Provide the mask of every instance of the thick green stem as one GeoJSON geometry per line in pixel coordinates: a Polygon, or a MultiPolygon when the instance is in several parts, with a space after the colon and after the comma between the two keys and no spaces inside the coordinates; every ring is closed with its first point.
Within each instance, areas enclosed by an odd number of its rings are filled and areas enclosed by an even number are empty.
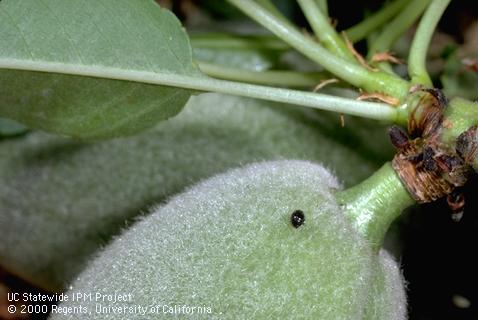
{"type": "Polygon", "coordinates": [[[337,193],[336,197],[345,212],[357,229],[371,244],[378,251],[382,244],[385,235],[391,223],[401,214],[403,210],[415,203],[395,172],[390,163],[387,163],[370,177],[358,185],[343,191],[337,193]]]}
{"type": "Polygon", "coordinates": [[[386,26],[372,44],[369,50],[369,59],[374,54],[378,52],[382,52],[390,50],[393,45],[401,35],[405,33],[420,16],[426,8],[430,1],[431,0],[412,0],[399,15],[386,26]]]}
{"type": "Polygon", "coordinates": [[[330,51],[347,60],[356,63],[357,61],[341,37],[337,33],[330,23],[328,18],[320,9],[315,0],[297,0],[314,33],[322,45],[330,51]]]}
{"type": "Polygon", "coordinates": [[[233,0],[228,1],[257,22],[312,60],[320,64],[331,73],[357,87],[362,88],[367,91],[376,91],[396,97],[401,100],[407,95],[409,84],[405,81],[397,77],[381,72],[373,72],[353,63],[347,61],[331,53],[308,37],[304,36],[301,32],[288,23],[284,23],[255,2],[251,1],[233,0]]]}
{"type": "Polygon", "coordinates": [[[318,72],[305,73],[293,71],[285,71],[273,70],[256,72],[244,69],[234,68],[199,61],[198,66],[202,72],[210,76],[221,79],[237,81],[258,84],[292,87],[312,87],[317,85],[321,81],[331,77],[328,73],[318,72]]]}
{"type": "Polygon", "coordinates": [[[445,120],[449,124],[443,128],[442,142],[452,147],[454,147],[457,137],[462,133],[471,127],[478,124],[478,102],[474,102],[460,98],[453,98],[450,102],[444,113],[445,120]]]}
{"type": "MultiPolygon", "coordinates": [[[[443,129],[442,138],[442,142],[453,148],[459,135],[467,130],[471,127],[478,124],[478,102],[474,102],[460,98],[455,98],[450,101],[448,108],[445,111],[445,121],[450,124],[443,129]]],[[[472,164],[474,171],[478,173],[478,156],[472,164]]]]}
{"type": "Polygon", "coordinates": [[[412,0],[395,0],[395,1],[387,5],[383,8],[370,16],[356,25],[346,30],[345,31],[348,37],[352,42],[356,42],[361,40],[365,38],[372,32],[387,22],[405,7],[406,4],[412,0]]]}
{"type": "MultiPolygon", "coordinates": [[[[464,132],[474,126],[478,125],[478,101],[471,101],[460,98],[453,98],[450,102],[444,113],[444,120],[447,124],[443,129],[441,138],[441,142],[451,148],[455,148],[457,138],[464,132]]],[[[478,155],[471,164],[474,171],[478,174],[478,155]]],[[[478,143],[478,137],[475,137],[476,140],[471,143],[478,143]]]]}
{"type": "Polygon", "coordinates": [[[408,66],[408,70],[413,84],[422,84],[428,86],[432,86],[432,82],[426,69],[426,56],[429,44],[436,27],[443,13],[450,2],[450,0],[433,0],[421,20],[413,40],[409,55],[408,66]]]}

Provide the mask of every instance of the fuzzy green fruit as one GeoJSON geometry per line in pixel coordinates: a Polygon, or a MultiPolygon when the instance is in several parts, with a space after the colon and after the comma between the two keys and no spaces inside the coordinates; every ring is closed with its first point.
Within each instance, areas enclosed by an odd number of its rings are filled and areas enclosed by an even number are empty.
{"type": "Polygon", "coordinates": [[[192,99],[180,115],[143,134],[128,138],[89,144],[40,133],[32,133],[24,137],[0,142],[0,226],[0,264],[8,270],[37,285],[50,290],[61,290],[83,267],[90,254],[103,245],[132,219],[151,205],[177,193],[190,184],[232,167],[257,161],[290,158],[320,161],[336,172],[346,185],[356,184],[379,166],[366,138],[361,140],[352,134],[360,120],[349,119],[345,128],[337,127],[338,115],[323,114],[320,118],[315,112],[248,99],[212,94],[205,94],[192,99]]]}
{"type": "MultiPolygon", "coordinates": [[[[69,302],[60,307],[73,307],[81,304],[92,313],[70,315],[67,319],[140,319],[165,317],[163,306],[183,305],[209,307],[211,312],[193,317],[213,319],[284,319],[289,318],[312,319],[363,319],[368,315],[377,315],[373,319],[397,319],[395,304],[403,305],[404,301],[391,301],[392,296],[404,296],[398,269],[390,268],[390,261],[379,256],[352,226],[337,204],[334,193],[340,187],[334,176],[321,166],[302,161],[277,161],[250,165],[242,169],[235,169],[202,182],[174,198],[120,236],[79,276],[69,293],[129,294],[134,298],[127,302],[104,302],[94,299],[85,303],[69,302]],[[133,312],[121,315],[106,312],[104,308],[121,306],[131,307],[138,306],[146,307],[149,313],[143,315],[133,312]],[[305,218],[303,225],[291,224],[291,215],[301,209],[305,218]],[[400,293],[391,295],[383,285],[394,283],[390,288],[400,293]],[[158,315],[151,315],[151,306],[160,306],[158,315]]],[[[64,316],[53,315],[51,319],[64,319],[64,316]]]]}
{"type": "Polygon", "coordinates": [[[405,290],[405,281],[397,263],[391,255],[383,249],[379,254],[379,263],[375,265],[374,277],[372,280],[372,290],[370,291],[369,306],[366,311],[365,319],[390,320],[400,320],[407,319],[407,300],[405,290]]]}

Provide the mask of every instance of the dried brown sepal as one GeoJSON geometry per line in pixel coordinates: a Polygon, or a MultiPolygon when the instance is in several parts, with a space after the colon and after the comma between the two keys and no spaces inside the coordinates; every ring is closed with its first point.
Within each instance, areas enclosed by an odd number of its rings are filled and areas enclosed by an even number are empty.
{"type": "Polygon", "coordinates": [[[409,118],[408,128],[411,139],[399,128],[390,128],[390,136],[393,144],[397,148],[397,152],[392,162],[393,167],[412,197],[419,203],[432,202],[445,196],[452,211],[452,217],[453,221],[459,221],[463,215],[464,197],[459,188],[465,185],[469,177],[472,162],[478,155],[478,126],[473,126],[458,137],[455,150],[441,143],[441,136],[444,126],[448,125],[444,119],[443,112],[448,104],[448,99],[440,90],[424,88],[420,86],[413,86],[409,92],[418,94],[417,102],[409,118]]]}
{"type": "Polygon", "coordinates": [[[430,94],[435,98],[437,102],[437,106],[443,110],[448,106],[449,102],[449,101],[445,94],[440,89],[432,88],[424,88],[421,90],[430,94]]]}
{"type": "Polygon", "coordinates": [[[478,59],[467,58],[463,58],[465,59],[462,59],[462,64],[468,69],[475,72],[478,72],[478,59]]]}
{"type": "Polygon", "coordinates": [[[427,138],[419,138],[409,141],[407,145],[402,144],[394,158],[392,163],[395,170],[410,193],[415,200],[420,203],[431,202],[448,195],[457,187],[461,187],[467,182],[470,172],[469,167],[456,152],[445,149],[439,144],[435,136],[427,138]]]}
{"type": "Polygon", "coordinates": [[[366,61],[364,57],[359,53],[358,53],[354,47],[353,43],[350,41],[345,32],[342,32],[342,35],[347,46],[347,47],[352,54],[359,63],[361,65],[367,69],[375,72],[379,71],[379,69],[371,67],[366,61]]]}
{"type": "Polygon", "coordinates": [[[434,201],[447,195],[452,192],[455,187],[452,183],[446,180],[443,176],[441,170],[428,170],[422,165],[422,162],[417,163],[411,160],[419,154],[423,154],[419,143],[415,140],[410,142],[408,147],[403,149],[398,153],[395,156],[392,162],[393,167],[412,197],[419,203],[425,203],[434,201]]]}
{"type": "Polygon", "coordinates": [[[379,93],[362,93],[358,98],[357,96],[357,100],[378,100],[386,103],[393,106],[398,106],[400,101],[397,98],[379,93]]]}
{"type": "Polygon", "coordinates": [[[439,158],[437,162],[438,166],[442,173],[444,179],[456,187],[460,187],[465,185],[469,178],[471,172],[470,167],[466,164],[458,157],[448,156],[448,159],[455,159],[450,162],[442,162],[443,160],[439,158]]]}
{"type": "Polygon", "coordinates": [[[443,116],[443,111],[448,104],[448,101],[439,89],[426,89],[420,88],[421,93],[417,103],[410,115],[408,123],[408,128],[409,134],[413,137],[430,137],[439,134],[442,127],[444,117],[443,116]]]}
{"type": "Polygon", "coordinates": [[[330,78],[332,79],[328,79],[322,80],[314,87],[313,92],[316,92],[320,90],[326,86],[330,84],[339,82],[339,80],[335,78],[330,78]]]}
{"type": "Polygon", "coordinates": [[[371,61],[372,63],[389,62],[395,64],[403,64],[404,62],[403,60],[396,57],[390,52],[386,51],[387,52],[380,52],[376,53],[372,56],[371,61]]]}
{"type": "Polygon", "coordinates": [[[399,150],[407,148],[409,145],[409,139],[408,135],[404,130],[397,126],[391,126],[388,131],[390,139],[394,147],[399,150]]]}
{"type": "Polygon", "coordinates": [[[475,160],[478,156],[478,125],[476,125],[471,127],[466,131],[461,134],[457,139],[456,144],[456,150],[458,154],[467,164],[471,165],[475,160]]]}
{"type": "Polygon", "coordinates": [[[436,153],[434,149],[430,146],[426,145],[423,149],[422,154],[422,160],[418,167],[421,168],[425,169],[427,171],[437,171],[438,167],[437,161],[435,159],[436,153]]]}

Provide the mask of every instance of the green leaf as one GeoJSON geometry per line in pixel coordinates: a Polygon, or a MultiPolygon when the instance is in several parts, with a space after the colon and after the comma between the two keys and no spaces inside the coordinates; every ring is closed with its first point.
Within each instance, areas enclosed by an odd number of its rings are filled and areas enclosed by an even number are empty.
{"type": "Polygon", "coordinates": [[[185,31],[172,13],[157,6],[154,1],[104,0],[100,1],[58,0],[2,0],[0,4],[0,116],[14,119],[29,126],[61,134],[87,139],[105,138],[136,133],[178,113],[193,92],[189,90],[139,83],[146,72],[167,79],[178,75],[202,79],[202,75],[193,63],[191,49],[185,31]],[[138,82],[120,81],[133,80],[138,82]]]}
{"type": "Polygon", "coordinates": [[[224,34],[201,34],[203,35],[192,36],[191,40],[194,50],[194,55],[197,60],[222,65],[229,67],[233,67],[255,71],[261,71],[271,69],[278,64],[280,56],[286,51],[289,50],[289,46],[280,41],[268,36],[235,36],[224,34]]]}

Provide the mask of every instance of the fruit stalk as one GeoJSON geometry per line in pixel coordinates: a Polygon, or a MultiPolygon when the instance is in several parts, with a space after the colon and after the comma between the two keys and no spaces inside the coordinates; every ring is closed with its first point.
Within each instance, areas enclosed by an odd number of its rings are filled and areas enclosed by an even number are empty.
{"type": "Polygon", "coordinates": [[[388,162],[377,171],[370,177],[354,187],[347,189],[336,194],[336,199],[341,205],[346,215],[351,219],[357,230],[363,234],[371,244],[374,249],[378,252],[383,242],[385,234],[392,222],[401,214],[403,210],[415,203],[389,162],[388,162]]]}

